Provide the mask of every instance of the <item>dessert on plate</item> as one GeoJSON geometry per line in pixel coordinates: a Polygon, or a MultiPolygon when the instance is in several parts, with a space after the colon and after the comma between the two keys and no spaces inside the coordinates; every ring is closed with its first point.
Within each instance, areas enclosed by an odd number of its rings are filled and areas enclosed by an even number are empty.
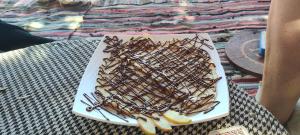
{"type": "Polygon", "coordinates": [[[110,55],[104,59],[104,63],[99,68],[98,76],[95,91],[95,96],[98,101],[96,105],[114,114],[120,118],[126,121],[126,117],[130,117],[136,119],[141,130],[147,134],[155,134],[157,128],[163,131],[171,131],[173,125],[190,124],[192,121],[188,116],[201,112],[206,113],[214,109],[220,102],[215,100],[216,96],[216,82],[221,78],[217,75],[215,67],[208,52],[202,46],[213,49],[211,45],[207,44],[208,39],[203,38],[196,34],[193,38],[175,39],[168,41],[155,41],[148,37],[133,37],[128,40],[123,40],[116,36],[106,36],[103,42],[107,45],[104,51],[110,55]]]}

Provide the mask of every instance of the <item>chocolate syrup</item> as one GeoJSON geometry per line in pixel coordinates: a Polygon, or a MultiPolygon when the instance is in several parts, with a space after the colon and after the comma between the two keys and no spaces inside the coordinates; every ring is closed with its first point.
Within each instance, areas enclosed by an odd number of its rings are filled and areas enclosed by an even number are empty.
{"type": "MultiPolygon", "coordinates": [[[[204,46],[212,50],[214,47],[205,42],[210,41],[197,35],[193,38],[175,39],[164,42],[154,42],[151,38],[137,37],[132,37],[129,41],[125,42],[116,36],[111,37],[107,36],[103,39],[107,46],[103,52],[109,53],[110,57],[104,59],[104,64],[100,66],[97,82],[95,95],[93,95],[97,102],[92,104],[97,107],[101,107],[114,112],[118,115],[125,116],[129,116],[136,119],[135,114],[142,114],[151,118],[153,113],[158,113],[162,114],[168,110],[174,110],[186,115],[202,112],[207,113],[215,108],[220,102],[215,100],[216,96],[215,86],[220,77],[214,78],[213,74],[215,66],[212,62],[208,52],[201,47],[204,46]]],[[[160,118],[154,118],[156,121],[160,118]]]]}

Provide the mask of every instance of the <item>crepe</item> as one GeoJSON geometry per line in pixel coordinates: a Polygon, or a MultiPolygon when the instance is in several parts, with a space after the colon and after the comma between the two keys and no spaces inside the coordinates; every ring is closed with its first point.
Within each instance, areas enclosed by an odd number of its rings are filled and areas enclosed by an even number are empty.
{"type": "MultiPolygon", "coordinates": [[[[184,124],[191,122],[186,116],[201,112],[207,113],[213,109],[219,102],[215,100],[216,94],[216,83],[220,78],[216,73],[215,66],[206,50],[202,49],[203,45],[213,50],[213,46],[206,44],[208,40],[195,35],[193,38],[177,39],[161,42],[154,42],[150,37],[132,37],[129,41],[124,41],[115,36],[112,37],[106,36],[104,40],[107,46],[104,52],[109,53],[110,57],[104,59],[104,64],[100,65],[95,91],[96,95],[100,102],[99,106],[103,107],[112,112],[122,116],[126,116],[134,118],[140,121],[149,122],[145,125],[150,124],[148,119],[161,122],[163,116],[170,123],[184,124]]],[[[142,125],[140,126],[144,132],[147,132],[142,125]]],[[[153,127],[148,125],[149,128],[153,131],[153,127]]],[[[157,122],[152,123],[157,124],[157,122]]]]}

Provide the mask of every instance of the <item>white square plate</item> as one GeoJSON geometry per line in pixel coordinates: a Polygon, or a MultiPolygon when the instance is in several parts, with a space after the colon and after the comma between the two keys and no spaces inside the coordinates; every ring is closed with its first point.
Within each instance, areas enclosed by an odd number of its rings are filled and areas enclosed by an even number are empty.
{"type": "MultiPolygon", "coordinates": [[[[132,126],[137,126],[137,120],[130,118],[125,118],[129,121],[127,122],[101,109],[101,111],[104,115],[110,119],[109,121],[104,118],[98,111],[94,111],[88,112],[86,110],[87,105],[83,104],[80,100],[88,102],[83,95],[85,93],[89,94],[95,91],[96,80],[98,75],[99,66],[103,63],[103,58],[108,57],[106,53],[102,53],[106,45],[102,40],[96,49],[89,62],[84,73],[79,86],[77,92],[73,106],[72,112],[80,116],[103,122],[114,124],[132,126]]],[[[213,50],[209,49],[205,46],[201,47],[206,50],[210,55],[216,67],[217,74],[223,78],[217,82],[216,89],[217,93],[216,100],[220,102],[213,110],[205,114],[203,112],[189,116],[192,120],[192,123],[198,123],[208,121],[226,116],[229,114],[229,95],[227,82],[224,70],[221,64],[219,56],[215,48],[215,46],[213,50]]],[[[162,41],[171,40],[174,38],[182,39],[185,38],[191,38],[195,37],[195,34],[176,34],[172,35],[143,35],[149,37],[154,41],[162,41]]],[[[205,33],[202,33],[198,36],[204,38],[209,39],[208,44],[214,46],[212,40],[210,39],[209,35],[205,33]]],[[[119,39],[123,39],[125,41],[132,37],[136,37],[138,35],[118,35],[119,39]]]]}

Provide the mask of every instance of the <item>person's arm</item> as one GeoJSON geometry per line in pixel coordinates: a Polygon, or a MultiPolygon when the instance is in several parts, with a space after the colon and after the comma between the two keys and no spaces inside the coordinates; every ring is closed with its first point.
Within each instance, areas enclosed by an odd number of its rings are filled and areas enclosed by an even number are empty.
{"type": "Polygon", "coordinates": [[[260,102],[263,105],[277,117],[281,123],[285,123],[288,119],[291,114],[300,95],[300,0],[272,0],[269,14],[267,30],[267,44],[266,49],[262,90],[260,102]]]}

